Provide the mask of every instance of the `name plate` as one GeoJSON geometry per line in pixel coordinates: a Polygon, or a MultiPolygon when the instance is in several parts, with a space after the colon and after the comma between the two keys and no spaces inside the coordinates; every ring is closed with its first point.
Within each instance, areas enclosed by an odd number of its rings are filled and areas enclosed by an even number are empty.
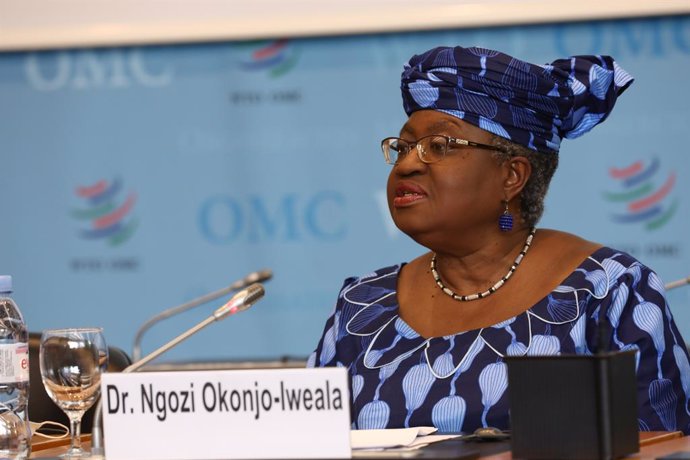
{"type": "Polygon", "coordinates": [[[108,460],[236,459],[315,458],[350,458],[350,405],[346,370],[342,368],[319,368],[315,369],[242,370],[187,372],[104,373],[101,385],[103,401],[104,443],[108,460]]]}

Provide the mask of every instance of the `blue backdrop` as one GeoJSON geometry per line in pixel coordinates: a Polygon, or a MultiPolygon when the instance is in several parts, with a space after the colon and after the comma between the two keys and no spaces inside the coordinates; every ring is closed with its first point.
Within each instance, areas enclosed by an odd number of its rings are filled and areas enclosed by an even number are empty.
{"type": "MultiPolygon", "coordinates": [[[[690,165],[687,138],[690,115],[690,16],[651,19],[329,38],[0,54],[0,216],[0,273],[14,275],[17,300],[32,330],[62,326],[103,325],[109,342],[129,350],[138,325],[157,312],[223,286],[253,270],[268,266],[275,271],[264,300],[248,312],[210,328],[168,355],[168,359],[227,359],[307,355],[315,345],[344,278],[412,258],[424,251],[391,226],[383,190],[389,167],[383,163],[378,141],[397,133],[405,119],[398,87],[402,64],[413,54],[438,45],[484,45],[539,64],[572,54],[609,53],[637,79],[606,122],[584,138],[565,142],[541,226],[562,229],[631,252],[669,281],[689,274],[690,258],[687,245],[690,165]]],[[[220,301],[156,326],[144,339],[144,350],[150,350],[208,315],[220,301]]],[[[671,307],[685,336],[690,337],[690,287],[670,292],[671,307]]]]}

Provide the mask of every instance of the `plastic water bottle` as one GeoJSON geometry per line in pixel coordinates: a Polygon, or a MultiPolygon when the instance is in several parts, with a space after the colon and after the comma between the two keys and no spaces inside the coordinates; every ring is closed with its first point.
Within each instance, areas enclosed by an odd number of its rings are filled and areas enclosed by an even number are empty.
{"type": "Polygon", "coordinates": [[[12,276],[0,276],[0,454],[0,458],[27,458],[30,452],[30,443],[31,435],[28,418],[29,378],[29,361],[28,332],[22,315],[17,305],[11,297],[12,289],[12,276]],[[21,429],[15,426],[18,419],[21,429]]]}

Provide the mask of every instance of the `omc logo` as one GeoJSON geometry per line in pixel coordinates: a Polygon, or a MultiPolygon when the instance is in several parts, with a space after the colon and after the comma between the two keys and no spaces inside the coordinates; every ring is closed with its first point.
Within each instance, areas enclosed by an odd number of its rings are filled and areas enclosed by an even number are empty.
{"type": "Polygon", "coordinates": [[[254,45],[250,55],[241,61],[241,68],[250,71],[265,71],[272,77],[279,77],[290,71],[296,64],[298,60],[299,54],[296,47],[291,44],[288,39],[282,39],[268,42],[260,42],[254,45]]]}
{"type": "Polygon", "coordinates": [[[112,90],[139,86],[153,88],[168,86],[172,82],[174,70],[166,60],[159,54],[138,49],[115,49],[92,51],[88,50],[30,53],[26,56],[24,64],[26,79],[34,90],[47,92],[67,89],[80,90],[105,89],[112,90]]]}
{"type": "Polygon", "coordinates": [[[130,192],[123,201],[117,199],[122,189],[122,181],[117,179],[109,183],[103,179],[92,185],[76,187],[75,194],[84,201],[85,207],[73,210],[71,214],[77,220],[90,222],[89,228],[82,228],[79,234],[81,238],[87,239],[106,240],[110,246],[117,246],[128,240],[134,233],[138,225],[138,219],[131,217],[131,212],[136,202],[136,193],[130,192]]]}
{"type": "Polygon", "coordinates": [[[267,197],[259,195],[251,195],[244,197],[221,195],[211,197],[203,201],[199,210],[199,230],[207,241],[214,244],[229,244],[239,241],[252,243],[275,242],[288,243],[308,240],[330,242],[342,240],[347,235],[346,200],[341,193],[334,191],[321,191],[311,194],[304,195],[293,193],[288,193],[278,197],[267,197]]]}
{"type": "Polygon", "coordinates": [[[628,20],[573,22],[554,26],[554,38],[550,41],[555,47],[557,55],[590,54],[597,54],[603,51],[621,60],[625,57],[665,57],[672,53],[690,54],[690,20],[688,16],[678,15],[678,16],[628,20]]]}
{"type": "Polygon", "coordinates": [[[671,196],[676,180],[676,175],[672,172],[665,176],[659,173],[660,163],[657,157],[647,164],[640,160],[621,168],[611,168],[608,175],[618,183],[618,191],[604,193],[605,200],[618,204],[623,211],[611,215],[613,222],[628,224],[640,224],[649,230],[655,230],[665,225],[676,213],[678,206],[678,199],[671,196]]]}

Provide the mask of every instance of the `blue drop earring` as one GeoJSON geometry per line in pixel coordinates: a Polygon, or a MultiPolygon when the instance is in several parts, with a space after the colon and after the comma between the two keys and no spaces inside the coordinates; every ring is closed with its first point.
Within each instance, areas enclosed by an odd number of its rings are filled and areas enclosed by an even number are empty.
{"type": "Polygon", "coordinates": [[[508,204],[508,200],[501,200],[504,205],[504,211],[501,215],[499,219],[499,227],[501,231],[506,232],[511,231],[513,227],[513,216],[509,211],[508,204]]]}

